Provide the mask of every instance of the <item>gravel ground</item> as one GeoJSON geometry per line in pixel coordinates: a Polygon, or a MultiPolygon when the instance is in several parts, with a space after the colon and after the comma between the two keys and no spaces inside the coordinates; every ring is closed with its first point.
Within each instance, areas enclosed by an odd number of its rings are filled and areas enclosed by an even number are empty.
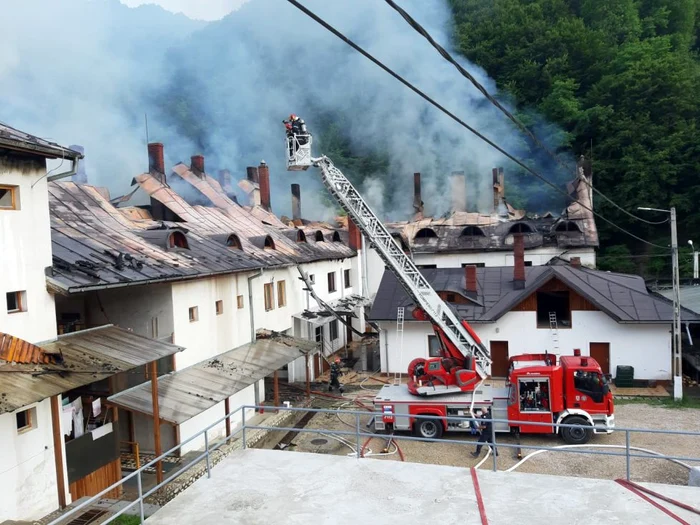
{"type": "MultiPolygon", "coordinates": [[[[534,457],[518,467],[518,471],[545,474],[607,479],[625,477],[626,463],[625,457],[612,457],[592,454],[545,452],[534,457]]],[[[621,428],[656,428],[662,430],[683,430],[700,432],[700,410],[691,408],[668,408],[635,403],[616,406],[616,427],[621,428]]],[[[447,439],[459,440],[461,444],[427,443],[399,440],[406,461],[422,463],[469,467],[476,465],[487,454],[484,449],[480,458],[474,459],[468,454],[474,450],[475,437],[468,434],[453,433],[445,435],[447,439]]],[[[700,436],[666,435],[647,433],[630,433],[630,445],[648,449],[671,455],[700,458],[700,436]]],[[[688,481],[688,469],[666,460],[631,458],[631,480],[638,481],[685,485],[688,481]]],[[[331,438],[314,433],[299,433],[293,441],[295,446],[289,450],[342,455],[353,453],[351,448],[331,438]],[[327,442],[313,441],[322,438],[327,442]]],[[[355,424],[353,415],[342,415],[342,423],[336,414],[319,414],[309,421],[305,429],[344,430],[353,431],[355,424]]],[[[565,443],[556,436],[530,436],[522,436],[521,444],[528,446],[559,446],[565,443]]],[[[504,470],[518,463],[515,449],[502,447],[497,460],[498,470],[504,470]]],[[[591,444],[612,445],[625,445],[625,433],[617,431],[610,435],[598,435],[593,437],[591,444]]],[[[387,439],[382,436],[371,440],[368,446],[371,455],[382,452],[387,439]]],[[[505,434],[496,436],[498,442],[515,444],[514,438],[505,434]]],[[[383,460],[400,460],[397,454],[386,456],[374,456],[383,460]]],[[[480,468],[491,469],[493,464],[490,456],[480,468]]],[[[370,419],[369,415],[361,418],[362,429],[367,432],[365,425],[370,419]]],[[[339,436],[351,442],[352,447],[356,447],[354,436],[339,436]]],[[[624,452],[624,449],[597,449],[609,452],[624,452]]],[[[523,456],[535,451],[523,449],[523,456]]],[[[326,405],[338,407],[342,401],[326,405]]],[[[700,461],[688,462],[700,466],[700,461]]]]}

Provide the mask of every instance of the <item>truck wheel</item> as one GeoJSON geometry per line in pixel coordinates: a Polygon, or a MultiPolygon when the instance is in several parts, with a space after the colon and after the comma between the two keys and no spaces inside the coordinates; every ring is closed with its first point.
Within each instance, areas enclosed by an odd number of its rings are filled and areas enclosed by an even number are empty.
{"type": "Polygon", "coordinates": [[[439,439],[443,433],[443,423],[438,419],[421,419],[414,424],[414,432],[416,436],[428,439],[439,439]]]}
{"type": "Polygon", "coordinates": [[[566,419],[561,423],[573,425],[581,425],[585,427],[571,428],[567,427],[561,429],[561,436],[567,444],[585,444],[590,441],[593,434],[593,430],[591,427],[589,422],[584,418],[580,416],[573,416],[566,419]]]}

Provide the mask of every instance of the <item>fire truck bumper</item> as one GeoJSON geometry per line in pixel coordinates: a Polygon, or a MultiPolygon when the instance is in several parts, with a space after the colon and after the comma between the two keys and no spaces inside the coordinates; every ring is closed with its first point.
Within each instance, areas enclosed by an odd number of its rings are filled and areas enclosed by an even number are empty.
{"type": "Polygon", "coordinates": [[[594,424],[594,434],[609,434],[613,432],[615,426],[614,415],[607,416],[605,415],[593,416],[594,424]]]}

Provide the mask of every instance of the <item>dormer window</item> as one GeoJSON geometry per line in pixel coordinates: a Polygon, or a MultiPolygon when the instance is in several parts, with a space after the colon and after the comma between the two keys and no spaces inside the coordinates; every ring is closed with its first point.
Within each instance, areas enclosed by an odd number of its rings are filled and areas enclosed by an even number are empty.
{"type": "Polygon", "coordinates": [[[305,243],[308,241],[307,240],[306,236],[303,230],[297,230],[296,238],[296,242],[301,243],[305,243]]]}
{"type": "Polygon", "coordinates": [[[242,245],[239,237],[235,234],[230,234],[227,239],[226,242],[227,247],[234,249],[242,250],[242,245]]]}
{"type": "Polygon", "coordinates": [[[462,231],[460,235],[462,237],[485,237],[484,231],[480,228],[476,226],[466,226],[462,231]]]}
{"type": "Polygon", "coordinates": [[[519,222],[515,224],[509,229],[509,234],[522,233],[533,233],[533,229],[532,228],[529,224],[523,222],[519,222]]]}
{"type": "Polygon", "coordinates": [[[168,238],[168,248],[176,248],[189,249],[189,246],[187,238],[183,232],[177,231],[173,231],[168,238]]]}
{"type": "Polygon", "coordinates": [[[437,234],[436,233],[433,229],[429,228],[421,228],[416,234],[414,238],[415,239],[420,239],[437,238],[437,234]]]}
{"type": "Polygon", "coordinates": [[[268,250],[266,249],[275,250],[276,248],[275,243],[272,237],[268,235],[268,236],[265,237],[264,242],[264,249],[268,250]]]}
{"type": "Polygon", "coordinates": [[[555,228],[555,232],[576,232],[580,233],[581,231],[579,227],[575,222],[571,221],[562,221],[557,224],[555,228]]]}
{"type": "Polygon", "coordinates": [[[342,242],[340,235],[337,231],[334,231],[332,235],[332,242],[342,242]]]}
{"type": "Polygon", "coordinates": [[[325,240],[322,231],[318,230],[317,230],[314,235],[315,235],[315,242],[324,242],[325,240]]]}

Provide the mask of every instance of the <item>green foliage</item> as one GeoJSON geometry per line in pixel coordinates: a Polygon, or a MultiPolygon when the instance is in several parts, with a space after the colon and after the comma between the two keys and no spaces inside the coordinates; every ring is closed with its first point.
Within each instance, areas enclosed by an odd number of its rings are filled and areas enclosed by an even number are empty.
{"type": "Polygon", "coordinates": [[[118,525],[140,525],[141,522],[139,517],[137,516],[122,514],[115,519],[111,523],[118,525]]]}
{"type": "MultiPolygon", "coordinates": [[[[634,211],[638,205],[665,208],[677,206],[681,246],[700,229],[700,208],[696,204],[700,196],[700,144],[697,127],[700,114],[700,61],[697,54],[700,31],[700,0],[451,0],[455,19],[455,39],[463,55],[483,67],[522,108],[531,108],[565,130],[562,144],[570,146],[576,156],[593,152],[594,185],[628,210],[634,211]]],[[[642,271],[650,276],[670,277],[670,259],[598,220],[602,241],[601,268],[620,271],[642,271]],[[629,257],[642,254],[649,258],[629,257]]],[[[650,226],[630,218],[601,199],[594,200],[598,212],[641,237],[666,247],[670,243],[668,225],[650,226]]]]}

